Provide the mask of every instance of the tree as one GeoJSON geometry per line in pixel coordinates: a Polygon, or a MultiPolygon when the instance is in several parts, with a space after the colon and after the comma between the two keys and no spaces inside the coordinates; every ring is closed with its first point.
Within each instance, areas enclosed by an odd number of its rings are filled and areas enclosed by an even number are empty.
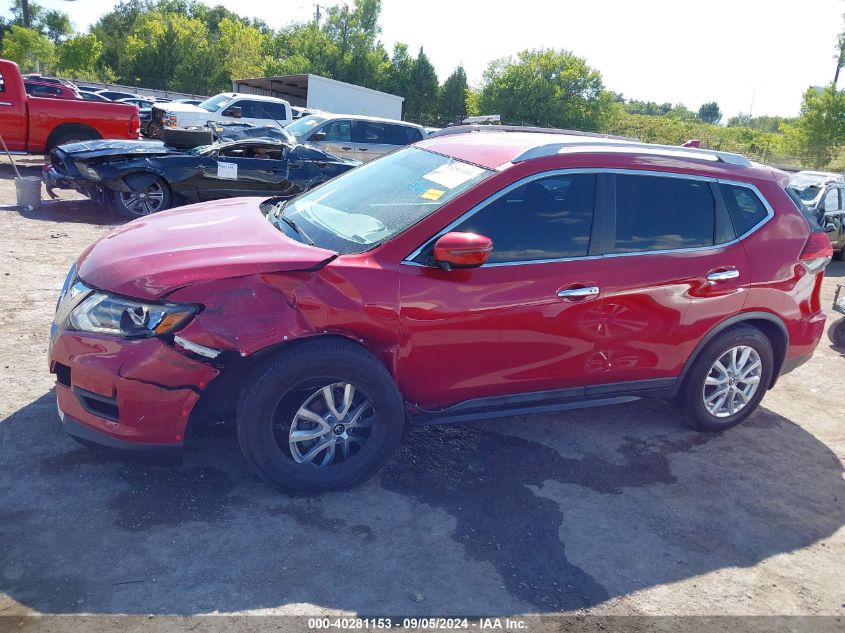
{"type": "Polygon", "coordinates": [[[845,67],[845,29],[838,35],[837,42],[837,54],[835,57],[837,61],[833,83],[834,85],[838,84],[839,75],[842,68],[845,67]]]}
{"type": "Polygon", "coordinates": [[[2,44],[2,56],[15,62],[26,72],[31,71],[43,71],[45,67],[49,67],[53,64],[55,55],[55,47],[51,41],[33,29],[28,29],[14,24],[4,36],[2,44]]]}
{"type": "Polygon", "coordinates": [[[805,92],[799,117],[791,124],[782,125],[787,144],[803,159],[806,164],[814,168],[820,168],[826,165],[845,148],[845,90],[839,91],[833,83],[822,89],[811,87],[805,92]]]}
{"type": "Polygon", "coordinates": [[[233,21],[228,18],[224,18],[219,22],[220,36],[215,45],[215,55],[219,62],[219,66],[227,81],[261,76],[263,68],[262,48],[264,36],[259,30],[240,21],[233,21]]]}
{"type": "Polygon", "coordinates": [[[44,13],[39,22],[42,31],[53,43],[57,45],[68,36],[73,33],[73,28],[69,17],[66,13],[55,10],[51,10],[44,13]]]}
{"type": "Polygon", "coordinates": [[[445,122],[449,122],[459,120],[467,116],[466,93],[468,86],[467,78],[463,66],[459,65],[449,77],[445,81],[440,91],[439,104],[440,102],[439,112],[440,118],[445,122]]]}
{"type": "Polygon", "coordinates": [[[102,53],[103,45],[93,33],[72,36],[60,46],[58,54],[58,67],[66,77],[75,79],[94,80],[98,78],[97,66],[102,53]]]}
{"type": "Polygon", "coordinates": [[[521,51],[516,58],[504,58],[491,62],[483,76],[483,82],[476,106],[484,114],[500,114],[505,122],[593,130],[601,129],[610,112],[612,96],[605,91],[600,73],[587,65],[586,61],[565,50],[541,49],[521,51]]]}
{"type": "Polygon", "coordinates": [[[722,119],[722,114],[716,101],[704,103],[699,109],[698,114],[698,118],[705,123],[717,124],[722,119]]]}
{"type": "Polygon", "coordinates": [[[436,122],[437,100],[439,84],[435,69],[421,47],[411,70],[409,91],[406,96],[405,107],[405,116],[422,124],[430,124],[436,122]]]}
{"type": "Polygon", "coordinates": [[[727,123],[727,127],[749,127],[752,119],[751,115],[749,114],[740,113],[730,118],[727,123]]]}

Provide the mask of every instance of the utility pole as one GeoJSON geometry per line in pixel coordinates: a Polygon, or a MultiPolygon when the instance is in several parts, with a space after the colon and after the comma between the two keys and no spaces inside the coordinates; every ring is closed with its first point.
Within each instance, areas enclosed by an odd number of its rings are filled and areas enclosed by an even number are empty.
{"type": "Polygon", "coordinates": [[[320,4],[314,4],[315,8],[315,21],[317,25],[318,26],[319,26],[321,15],[321,9],[320,4]]]}

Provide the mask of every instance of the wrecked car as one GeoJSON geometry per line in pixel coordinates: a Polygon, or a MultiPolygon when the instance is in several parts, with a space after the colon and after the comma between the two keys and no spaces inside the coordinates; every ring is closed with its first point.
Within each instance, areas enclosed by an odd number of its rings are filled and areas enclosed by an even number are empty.
{"type": "Polygon", "coordinates": [[[73,189],[97,201],[111,205],[117,213],[130,218],[148,215],[172,207],[190,203],[242,196],[261,195],[292,197],[357,166],[361,162],[335,156],[318,148],[301,144],[283,131],[240,125],[213,128],[215,143],[211,131],[205,129],[172,131],[182,134],[166,141],[143,140],[135,141],[97,140],[64,145],[51,152],[51,162],[43,168],[43,179],[50,194],[54,188],[73,189]],[[211,143],[193,148],[198,138],[211,143]]]}

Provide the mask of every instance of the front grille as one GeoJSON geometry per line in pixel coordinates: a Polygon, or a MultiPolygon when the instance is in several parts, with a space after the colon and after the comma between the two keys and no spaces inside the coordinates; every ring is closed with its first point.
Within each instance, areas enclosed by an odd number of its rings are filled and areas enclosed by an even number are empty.
{"type": "Polygon", "coordinates": [[[97,394],[78,387],[74,387],[73,391],[83,408],[89,413],[113,422],[118,422],[119,418],[119,413],[117,401],[116,397],[108,397],[97,394]]]}

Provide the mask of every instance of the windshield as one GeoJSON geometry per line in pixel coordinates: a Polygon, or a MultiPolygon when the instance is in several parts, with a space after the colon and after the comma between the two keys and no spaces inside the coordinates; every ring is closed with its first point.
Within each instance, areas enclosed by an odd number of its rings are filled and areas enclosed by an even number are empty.
{"type": "Polygon", "coordinates": [[[790,190],[794,191],[803,203],[809,206],[813,206],[814,201],[816,200],[821,192],[822,187],[815,185],[804,186],[794,185],[789,187],[790,190]]]}
{"type": "Polygon", "coordinates": [[[233,100],[233,98],[223,94],[208,98],[197,105],[210,112],[216,112],[233,100]]]}
{"type": "Polygon", "coordinates": [[[326,120],[326,118],[314,115],[310,115],[302,118],[288,125],[285,129],[296,137],[298,138],[309,132],[315,127],[326,120]]]}
{"type": "MultiPolygon", "coordinates": [[[[453,158],[409,146],[347,173],[294,200],[280,211],[302,229],[317,246],[346,254],[363,252],[412,226],[458,195],[471,188],[494,172],[453,158]]],[[[267,218],[275,222],[279,217],[271,213],[267,218]]]]}

